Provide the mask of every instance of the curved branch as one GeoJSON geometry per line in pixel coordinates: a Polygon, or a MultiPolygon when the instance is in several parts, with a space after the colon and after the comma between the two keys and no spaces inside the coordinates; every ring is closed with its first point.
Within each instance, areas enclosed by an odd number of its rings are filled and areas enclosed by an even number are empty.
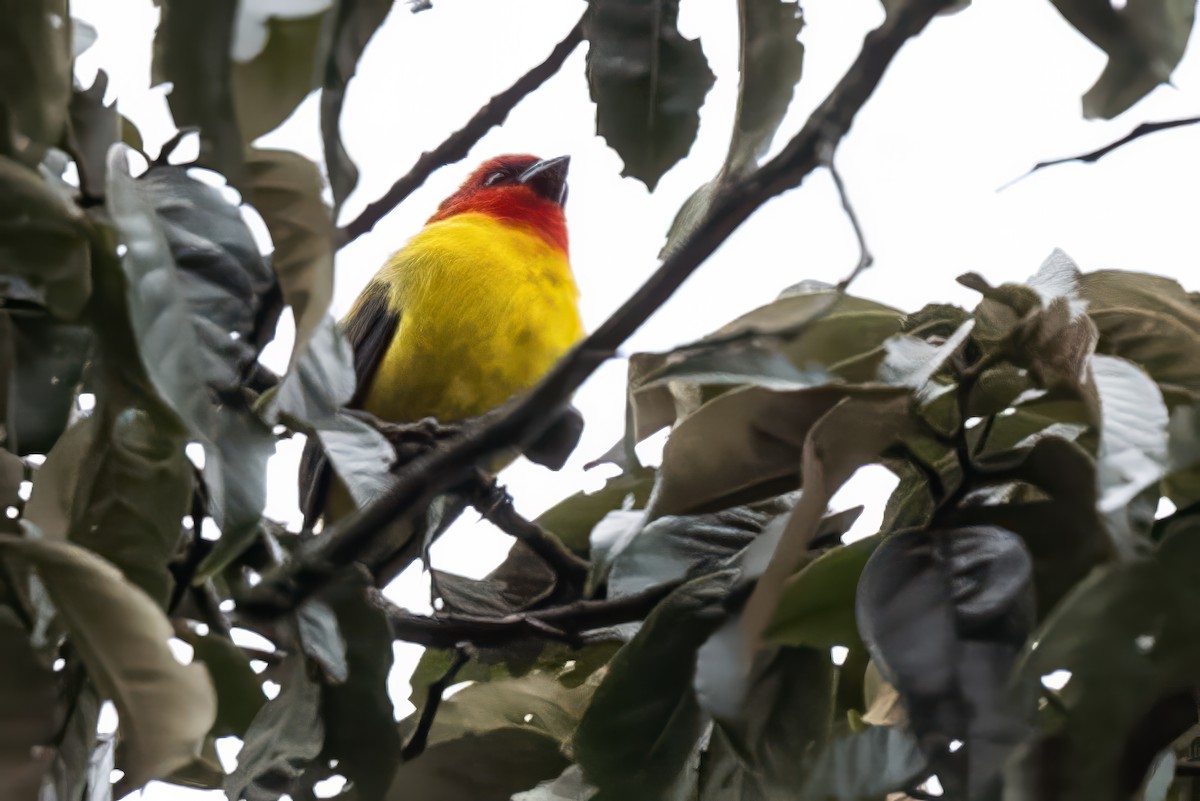
{"type": "Polygon", "coordinates": [[[418,515],[439,495],[469,480],[476,466],[491,455],[508,448],[528,446],[552,421],[574,391],[720,246],[731,233],[767,200],[798,185],[823,163],[821,157],[843,137],[904,43],[921,32],[938,12],[948,7],[954,0],[912,0],[890,15],[880,27],[868,33],[852,66],[788,145],[770,162],[723,190],[715,199],[704,222],[616,312],[566,356],[533,390],[440,448],[406,465],[386,494],[321,537],[313,539],[287,563],[266,576],[239,601],[239,608],[264,615],[283,615],[317,591],[341,567],[363,558],[393,522],[418,515]]]}
{"type": "Polygon", "coordinates": [[[424,183],[431,174],[441,167],[458,161],[466,157],[473,146],[492,128],[503,123],[514,107],[525,97],[538,88],[558,71],[566,59],[583,40],[582,18],[543,62],[534,67],[511,86],[495,96],[479,110],[463,128],[452,134],[433,150],[423,153],[408,173],[396,181],[382,197],[371,203],[353,220],[338,230],[336,239],[338,250],[366,233],[424,183]]]}

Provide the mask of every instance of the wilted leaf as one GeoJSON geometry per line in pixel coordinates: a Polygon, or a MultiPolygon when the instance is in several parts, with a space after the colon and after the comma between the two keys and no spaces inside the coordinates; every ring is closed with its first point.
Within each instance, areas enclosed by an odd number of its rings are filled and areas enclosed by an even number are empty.
{"type": "Polygon", "coordinates": [[[243,166],[243,141],[238,129],[231,83],[232,63],[230,57],[238,0],[165,0],[162,4],[162,16],[155,36],[152,72],[152,87],[169,81],[173,88],[167,97],[175,124],[181,128],[192,126],[200,129],[201,143],[198,164],[221,173],[234,185],[240,185],[243,166]]]}
{"type": "Polygon", "coordinates": [[[0,259],[5,275],[0,277],[0,295],[11,295],[10,283],[20,279],[35,291],[35,298],[57,317],[69,320],[78,317],[90,294],[89,249],[83,228],[75,210],[46,185],[38,174],[0,155],[0,259]]]}
{"type": "Polygon", "coordinates": [[[39,801],[41,782],[56,754],[54,743],[68,711],[61,701],[59,683],[54,672],[39,662],[30,646],[29,636],[11,609],[0,606],[0,652],[5,655],[0,661],[0,719],[5,723],[0,729],[0,796],[8,801],[39,801]]]}
{"type": "Polygon", "coordinates": [[[276,698],[269,701],[258,712],[245,735],[243,747],[238,756],[238,765],[226,779],[225,791],[231,801],[274,801],[290,789],[291,784],[320,753],[324,739],[324,724],[320,713],[321,687],[307,675],[304,656],[294,655],[288,658],[286,674],[281,677],[282,688],[276,698]]]}
{"type": "Polygon", "coordinates": [[[998,787],[1001,769],[1010,751],[1026,736],[1033,710],[1027,684],[1011,698],[1007,675],[1033,625],[1032,561],[1020,539],[1011,532],[994,526],[941,531],[908,531],[887,538],[868,561],[859,583],[857,609],[858,628],[883,676],[899,691],[922,749],[950,795],[977,797],[998,787]],[[951,739],[965,743],[958,752],[945,750],[951,739]]]}
{"type": "Polygon", "coordinates": [[[860,642],[854,615],[855,598],[860,574],[868,559],[880,542],[880,537],[873,536],[845,545],[834,547],[804,567],[784,584],[778,607],[764,635],[766,642],[827,649],[836,645],[853,646],[860,642]]]}
{"type": "Polygon", "coordinates": [[[684,202],[671,226],[663,253],[668,253],[703,222],[715,197],[729,181],[739,178],[754,167],[769,147],[792,99],[794,88],[801,76],[804,48],[798,38],[803,25],[803,13],[800,5],[792,0],[750,0],[738,3],[740,40],[739,90],[730,145],[724,164],[716,177],[701,187],[684,202]]]}
{"type": "MultiPolygon", "coordinates": [[[[34,2],[7,3],[3,9],[4,23],[0,28],[0,106],[7,110],[15,131],[33,140],[29,163],[35,163],[41,159],[40,151],[59,143],[66,120],[72,85],[72,57],[71,27],[67,0],[38,0],[34,2]]],[[[9,130],[0,133],[0,152],[7,152],[9,130]]]]}
{"type": "Polygon", "coordinates": [[[296,330],[292,361],[304,350],[311,335],[328,311],[333,289],[333,229],[330,211],[321,196],[323,182],[317,166],[302,156],[288,151],[253,149],[248,153],[247,166],[248,200],[263,217],[274,243],[272,266],[279,280],[285,302],[293,308],[296,330]]]}
{"type": "Polygon", "coordinates": [[[237,121],[243,141],[249,143],[278,127],[310,93],[320,87],[321,31],[330,15],[326,10],[315,14],[298,18],[271,16],[265,22],[267,37],[264,47],[250,61],[232,63],[232,92],[237,121]]]}
{"type": "Polygon", "coordinates": [[[216,715],[216,700],[211,682],[201,665],[180,666],[167,645],[173,628],[160,609],[143,592],[128,582],[117,569],[84,549],[72,545],[0,536],[0,550],[18,555],[34,566],[68,632],[68,637],[88,669],[88,674],[103,696],[113,700],[120,715],[122,739],[118,762],[125,775],[116,787],[118,796],[138,789],[149,780],[165,776],[196,757],[216,715]]]}
{"type": "Polygon", "coordinates": [[[1145,0],[1118,6],[1099,0],[1052,0],[1055,6],[1078,31],[1107,53],[1108,62],[1099,78],[1083,97],[1084,117],[1110,119],[1125,111],[1160,84],[1168,82],[1172,72],[1182,57],[1192,28],[1195,5],[1187,0],[1145,0]]]}
{"type": "Polygon", "coordinates": [[[679,588],[655,608],[633,639],[613,659],[574,736],[575,755],[588,780],[600,788],[602,798],[661,800],[686,768],[705,722],[691,687],[696,664],[696,651],[724,617],[723,605],[732,575],[727,571],[698,578],[679,588]]]}
{"type": "Polygon", "coordinates": [[[326,164],[334,199],[334,218],[357,183],[358,171],[345,149],[340,136],[340,117],[348,84],[356,72],[358,61],[367,44],[387,15],[392,6],[392,0],[342,0],[336,5],[330,49],[325,66],[320,105],[321,128],[326,164]]]}
{"type": "Polygon", "coordinates": [[[629,0],[602,0],[590,4],[583,31],[588,42],[587,75],[592,99],[597,105],[597,131],[625,161],[624,175],[638,178],[652,191],[663,174],[688,153],[699,126],[699,109],[714,80],[698,41],[684,39],[676,27],[679,0],[663,0],[651,6],[629,0]]]}
{"type": "Polygon", "coordinates": [[[814,801],[854,801],[906,789],[926,774],[925,760],[913,735],[902,727],[870,727],[865,731],[834,740],[826,745],[818,754],[802,791],[802,797],[814,801]]]}

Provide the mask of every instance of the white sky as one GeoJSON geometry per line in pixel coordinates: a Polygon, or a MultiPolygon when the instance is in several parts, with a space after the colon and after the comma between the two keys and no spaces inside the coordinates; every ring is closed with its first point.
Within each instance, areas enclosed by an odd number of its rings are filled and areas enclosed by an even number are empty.
{"type": "MultiPolygon", "coordinates": [[[[965,12],[938,20],[901,53],[839,151],[838,162],[877,262],[854,286],[854,293],[912,310],[932,301],[973,305],[978,297],[953,281],[961,272],[979,271],[993,283],[1026,279],[1055,246],[1063,248],[1084,270],[1116,268],[1160,273],[1200,289],[1196,257],[1200,191],[1199,128],[1186,128],[1146,138],[1092,165],[1070,164],[1043,171],[1000,193],[995,190],[1042,159],[1081,153],[1120,137],[1141,121],[1195,115],[1200,97],[1200,56],[1192,46],[1172,79],[1113,123],[1083,121],[1078,100],[1104,66],[1104,55],[1066,25],[1047,0],[978,0],[965,12]]],[[[572,156],[568,213],[573,265],[581,289],[584,324],[594,328],[648,276],[676,208],[723,162],[736,94],[736,4],[683,0],[680,23],[686,35],[700,36],[717,81],[703,108],[700,135],[688,158],[665,176],[653,196],[638,181],[620,178],[621,160],[594,133],[594,112],[583,75],[584,47],[572,55],[561,72],[515,110],[503,128],[486,135],[467,160],[437,173],[396,212],[338,256],[334,313],[340,317],[380,264],[410,236],[477,162],[505,151],[572,156]]],[[[434,0],[434,9],[414,16],[402,1],[369,45],[350,89],[342,121],[343,139],[363,174],[343,213],[343,223],[382,193],[417,157],[464,123],[482,103],[542,59],[582,13],[583,0],[434,0]]],[[[735,234],[631,341],[624,352],[665,349],[703,334],[804,278],[836,282],[857,262],[857,246],[828,175],[822,174],[768,204],[735,234]]],[[[149,90],[150,47],[158,13],[150,0],[73,0],[72,13],[96,25],[100,39],[78,62],[85,86],[99,66],[111,74],[110,97],[138,125],[151,153],[174,132],[161,89],[149,90]]],[[[560,474],[521,462],[503,475],[521,510],[533,516],[581,486],[597,487],[601,478],[579,468],[614,442],[622,427],[625,362],[615,359],[581,389],[575,400],[589,423],[577,454],[560,474]]],[[[774,148],[781,148],[851,63],[865,32],[883,19],[878,0],[806,0],[805,72],[774,148]]],[[[480,576],[504,556],[508,540],[467,519],[434,548],[435,565],[480,576]]],[[[316,95],[262,145],[293,149],[320,161],[316,95]]],[[[295,520],[295,464],[299,447],[284,445],[272,464],[269,515],[295,520]]],[[[834,501],[841,509],[874,498],[867,526],[877,521],[890,479],[877,469],[862,472],[834,501]]],[[[388,593],[404,604],[427,609],[419,575],[407,574],[388,593]]],[[[224,797],[155,784],[144,797],[178,801],[224,797]]],[[[319,6],[321,1],[242,0],[258,10],[319,6]]],[[[283,369],[291,335],[268,353],[273,367],[283,369]]],[[[397,658],[409,666],[420,649],[398,645],[397,658]]],[[[407,696],[406,674],[398,670],[393,692],[407,696]]]]}

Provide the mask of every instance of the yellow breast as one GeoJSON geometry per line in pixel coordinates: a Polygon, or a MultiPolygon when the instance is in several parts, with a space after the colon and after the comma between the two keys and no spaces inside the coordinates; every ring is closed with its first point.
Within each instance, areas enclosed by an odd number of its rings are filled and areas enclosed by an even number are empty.
{"type": "Polygon", "coordinates": [[[389,286],[391,308],[400,312],[400,325],[376,372],[362,406],[382,419],[404,423],[432,416],[444,421],[458,420],[488,411],[520,392],[533,386],[583,334],[577,306],[578,292],[566,256],[531,231],[479,214],[462,214],[428,225],[383,267],[375,279],[389,286]]]}

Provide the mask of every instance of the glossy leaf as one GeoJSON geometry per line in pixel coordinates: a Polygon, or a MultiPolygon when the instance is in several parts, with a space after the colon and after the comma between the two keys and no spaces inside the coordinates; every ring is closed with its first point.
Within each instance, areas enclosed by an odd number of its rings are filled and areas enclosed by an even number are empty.
{"type": "Polygon", "coordinates": [[[211,681],[201,665],[179,665],[167,645],[173,627],[154,602],[110,564],[76,545],[0,536],[0,552],[27,560],[35,568],[91,678],[103,696],[114,700],[121,719],[122,742],[117,761],[124,774],[116,789],[121,796],[190,762],[197,754],[216,716],[216,699],[211,681]]]}
{"type": "Polygon", "coordinates": [[[677,30],[678,0],[666,0],[650,5],[630,0],[601,0],[590,4],[583,31],[589,45],[586,71],[592,99],[597,104],[597,131],[621,157],[626,165],[622,174],[639,179],[652,191],[664,173],[687,154],[698,131],[700,107],[714,80],[698,40],[687,40],[677,30]]]}

